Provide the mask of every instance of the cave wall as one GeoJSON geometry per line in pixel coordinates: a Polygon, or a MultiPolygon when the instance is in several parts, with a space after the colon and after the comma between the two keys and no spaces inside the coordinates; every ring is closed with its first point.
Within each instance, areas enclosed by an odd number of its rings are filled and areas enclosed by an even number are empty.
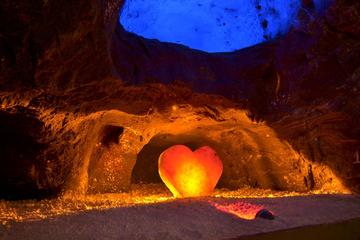
{"type": "Polygon", "coordinates": [[[5,0],[0,3],[1,36],[0,41],[1,66],[0,83],[1,88],[5,89],[10,87],[15,88],[38,87],[45,88],[51,91],[60,91],[103,78],[112,74],[111,60],[109,56],[108,45],[109,37],[116,22],[118,10],[123,2],[119,0],[105,1],[98,0],[88,1],[68,1],[64,2],[52,1],[42,1],[38,0],[27,3],[19,1],[9,1],[5,0]],[[93,64],[97,65],[96,69],[93,64]]]}
{"type": "MultiPolygon", "coordinates": [[[[219,136],[204,136],[213,140],[209,142],[221,152],[221,142],[229,142],[230,157],[224,156],[227,173],[222,180],[223,186],[239,187],[245,185],[302,191],[327,189],[359,191],[359,166],[356,162],[356,152],[360,150],[360,100],[359,96],[360,60],[360,35],[359,2],[339,0],[320,17],[309,16],[310,7],[299,13],[300,27],[292,30],[284,38],[227,54],[208,54],[177,45],[148,40],[127,32],[118,24],[118,12],[123,1],[68,1],[60,4],[55,1],[36,1],[31,4],[5,0],[0,3],[0,60],[0,122],[8,122],[10,112],[16,118],[22,118],[17,109],[25,109],[28,119],[35,119],[38,124],[34,127],[25,120],[11,126],[12,131],[5,131],[3,138],[27,136],[28,142],[37,146],[25,153],[28,164],[21,164],[21,159],[13,160],[13,154],[1,153],[0,166],[9,169],[7,175],[20,174],[19,183],[2,181],[7,187],[18,192],[27,186],[41,197],[59,193],[116,192],[129,189],[133,167],[142,148],[159,134],[186,135],[198,133],[197,127],[204,125],[219,136]],[[109,144],[103,144],[104,130],[108,126],[116,126],[124,130],[109,144]],[[255,129],[265,128],[272,134],[257,137],[261,131],[247,138],[241,137],[251,123],[255,129]],[[236,130],[239,134],[235,137],[224,125],[234,122],[243,123],[244,127],[236,130]],[[264,162],[260,167],[246,168],[245,162],[254,154],[260,156],[249,164],[264,162]],[[194,127],[176,132],[177,127],[190,120],[194,127]],[[267,180],[272,175],[273,181],[260,181],[259,168],[267,180]],[[281,164],[291,177],[274,167],[281,164]],[[268,142],[278,143],[277,147],[271,147],[268,142]]],[[[16,141],[10,141],[7,149],[18,149],[16,141]]],[[[1,195],[11,197],[11,193],[4,190],[1,195]]]]}
{"type": "Polygon", "coordinates": [[[196,91],[214,94],[219,94],[243,104],[259,115],[271,113],[282,108],[290,108],[308,104],[315,99],[328,99],[340,94],[339,87],[344,84],[355,84],[350,79],[356,72],[359,66],[359,47],[358,40],[359,32],[357,12],[359,7],[356,3],[338,1],[338,7],[334,6],[328,10],[325,16],[316,16],[315,12],[305,7],[299,12],[300,26],[292,30],[285,38],[281,38],[274,41],[231,53],[208,54],[181,46],[146,39],[127,32],[118,24],[114,38],[112,52],[115,68],[123,80],[132,84],[141,84],[159,82],[166,84],[180,82],[184,83],[196,91]],[[128,58],[122,58],[124,54],[128,58]]]}
{"type": "Polygon", "coordinates": [[[359,4],[353,1],[338,1],[322,15],[316,15],[313,10],[328,4],[324,2],[309,3],[304,1],[303,9],[299,12],[300,25],[292,30],[286,37],[267,43],[232,53],[210,55],[184,48],[180,52],[178,47],[172,44],[160,43],[155,40],[148,40],[126,32],[119,26],[117,30],[118,38],[115,42],[115,52],[124,51],[135,60],[132,66],[129,61],[125,63],[114,55],[114,62],[124,80],[137,84],[160,82],[164,83],[181,81],[197,91],[222,95],[239,103],[242,108],[250,109],[250,117],[254,119],[264,118],[277,130],[279,137],[291,143],[294,148],[316,162],[325,162],[339,173],[345,181],[358,186],[359,176],[359,166],[356,162],[359,150],[359,79],[360,54],[359,47],[359,4]],[[121,46],[131,46],[131,51],[121,46]]]}

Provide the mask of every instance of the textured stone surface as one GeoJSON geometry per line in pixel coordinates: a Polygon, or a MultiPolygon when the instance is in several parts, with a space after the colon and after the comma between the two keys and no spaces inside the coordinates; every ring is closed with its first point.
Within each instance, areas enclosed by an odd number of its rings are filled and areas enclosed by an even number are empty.
{"type": "MultiPolygon", "coordinates": [[[[359,2],[338,0],[321,18],[307,15],[311,10],[300,13],[302,24],[282,39],[227,54],[208,54],[177,45],[144,39],[126,32],[117,24],[118,10],[123,2],[97,0],[60,3],[53,1],[35,1],[30,4],[5,0],[0,3],[0,61],[0,121],[8,121],[8,115],[18,109],[25,109],[37,123],[33,125],[14,124],[2,137],[6,140],[10,135],[17,139],[23,138],[13,132],[23,132],[34,145],[41,144],[41,148],[32,148],[26,153],[28,165],[18,164],[21,158],[15,159],[13,154],[1,154],[0,168],[7,167],[9,175],[22,174],[17,180],[25,184],[21,186],[16,182],[4,182],[8,189],[13,188],[20,191],[25,186],[29,186],[42,197],[44,192],[115,192],[128,189],[138,170],[139,163],[154,169],[153,157],[159,149],[164,149],[171,144],[189,144],[195,148],[206,144],[218,151],[224,162],[224,174],[220,181],[221,186],[235,188],[246,185],[268,188],[304,191],[315,189],[343,191],[347,188],[359,191],[360,175],[360,164],[356,164],[356,152],[360,150],[360,96],[360,79],[359,2]],[[152,157],[148,159],[140,156],[146,149],[152,157]],[[32,178],[25,177],[30,170],[32,178]]],[[[153,172],[145,171],[141,180],[156,179],[153,172]]],[[[7,149],[17,149],[17,141],[9,141],[7,149]]],[[[4,191],[2,197],[9,197],[12,193],[4,191]]],[[[14,114],[11,118],[21,118],[22,114],[14,114]]]]}

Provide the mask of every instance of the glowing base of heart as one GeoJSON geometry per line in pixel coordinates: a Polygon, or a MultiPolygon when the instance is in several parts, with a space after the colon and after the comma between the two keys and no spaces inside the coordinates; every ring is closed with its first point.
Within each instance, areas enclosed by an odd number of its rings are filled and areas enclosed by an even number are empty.
{"type": "Polygon", "coordinates": [[[169,148],[162,153],[159,158],[159,173],[161,178],[165,184],[173,194],[176,197],[194,197],[211,195],[222,173],[223,166],[221,161],[214,150],[206,146],[200,148],[193,152],[187,147],[183,145],[176,145],[169,148]]]}

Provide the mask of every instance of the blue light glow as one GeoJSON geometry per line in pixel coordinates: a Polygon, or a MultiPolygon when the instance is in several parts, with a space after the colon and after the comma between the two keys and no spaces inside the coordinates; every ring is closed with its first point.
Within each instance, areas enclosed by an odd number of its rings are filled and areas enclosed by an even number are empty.
{"type": "Polygon", "coordinates": [[[157,39],[164,42],[170,42],[182,44],[192,48],[210,52],[227,52],[236,50],[257,44],[287,33],[292,24],[296,24],[297,14],[301,6],[301,0],[127,0],[120,14],[120,22],[126,30],[150,39],[157,39]]]}
{"type": "Polygon", "coordinates": [[[314,0],[314,2],[315,8],[318,13],[320,13],[324,12],[333,1],[331,0],[314,0]]]}

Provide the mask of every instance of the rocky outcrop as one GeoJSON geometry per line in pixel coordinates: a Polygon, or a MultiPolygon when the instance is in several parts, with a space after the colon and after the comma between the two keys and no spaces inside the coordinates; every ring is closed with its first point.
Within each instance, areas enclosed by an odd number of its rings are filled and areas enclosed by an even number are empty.
{"type": "Polygon", "coordinates": [[[281,39],[231,53],[211,54],[189,49],[183,46],[144,39],[127,32],[116,22],[122,2],[100,0],[59,3],[55,1],[35,1],[30,4],[4,0],[0,4],[0,22],[2,31],[0,37],[0,90],[2,143],[0,169],[7,169],[1,179],[2,197],[41,197],[61,193],[79,193],[116,192],[128,189],[132,181],[156,182],[156,154],[170,144],[190,144],[193,148],[206,143],[218,151],[224,162],[224,175],[220,181],[221,186],[235,188],[247,185],[259,187],[303,191],[321,189],[339,191],[360,191],[359,165],[357,161],[360,149],[360,96],[360,35],[359,2],[338,0],[322,17],[311,16],[311,8],[300,12],[301,25],[281,39]],[[14,192],[24,193],[17,196],[14,192]]]}

